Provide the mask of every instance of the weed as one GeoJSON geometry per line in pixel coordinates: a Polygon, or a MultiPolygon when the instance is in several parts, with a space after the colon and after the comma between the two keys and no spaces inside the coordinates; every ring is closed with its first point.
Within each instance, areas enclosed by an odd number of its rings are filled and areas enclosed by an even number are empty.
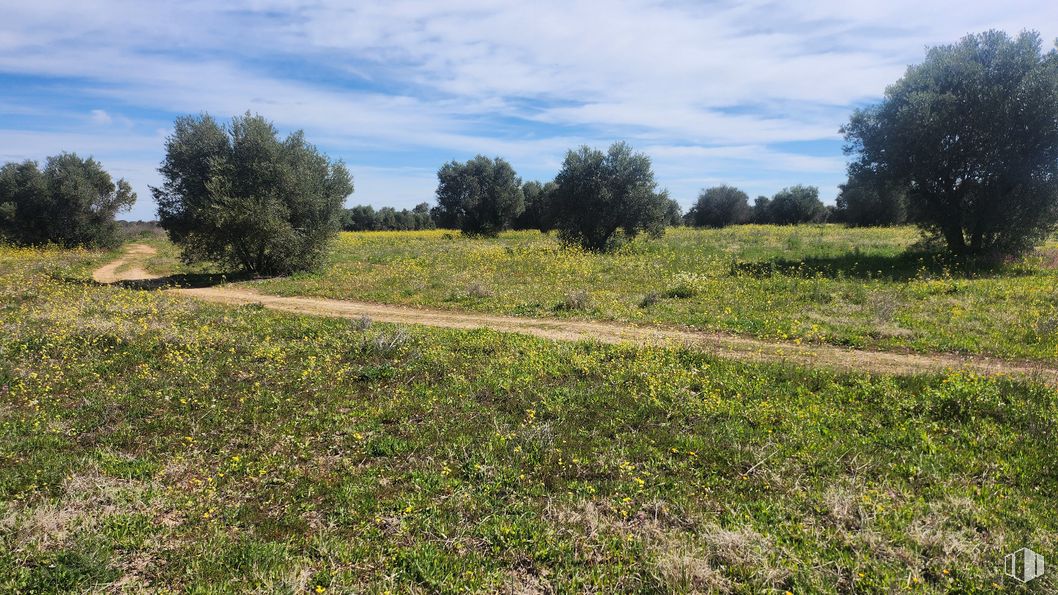
{"type": "Polygon", "coordinates": [[[592,305],[592,300],[587,291],[581,290],[574,290],[566,294],[563,300],[559,305],[560,309],[569,311],[588,310],[592,305]]]}

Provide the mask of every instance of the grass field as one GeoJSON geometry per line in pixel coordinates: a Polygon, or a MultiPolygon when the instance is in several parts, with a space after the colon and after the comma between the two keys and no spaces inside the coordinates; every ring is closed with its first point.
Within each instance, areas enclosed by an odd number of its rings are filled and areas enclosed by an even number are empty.
{"type": "MultiPolygon", "coordinates": [[[[322,273],[252,282],[261,291],[283,295],[306,295],[529,316],[575,317],[717,330],[773,340],[816,342],[872,348],[992,354],[1006,358],[1058,359],[1058,241],[1051,241],[1036,255],[996,272],[967,275],[951,269],[940,257],[905,250],[920,238],[915,228],[852,228],[821,226],[740,226],[719,230],[671,229],[661,240],[640,239],[614,254],[600,255],[562,247],[554,238],[535,231],[503,233],[498,239],[466,239],[445,231],[342,233],[326,269],[322,273]]],[[[163,255],[153,263],[158,270],[173,272],[175,251],[161,242],[163,255]]]]}
{"type": "MultiPolygon", "coordinates": [[[[1026,545],[1046,554],[1058,546],[1057,393],[1008,379],[967,376],[877,377],[723,361],[685,349],[557,343],[484,331],[444,331],[280,314],[250,306],[229,309],[167,295],[88,283],[89,271],[112,256],[102,253],[0,249],[0,591],[29,592],[141,589],[288,592],[655,592],[701,590],[752,592],[1019,592],[1000,582],[1002,555],[1026,545]]],[[[329,274],[258,283],[263,289],[501,311],[690,324],[764,335],[804,337],[812,316],[843,310],[844,322],[818,320],[821,340],[982,350],[1037,357],[1053,356],[1054,339],[1003,338],[997,315],[1021,332],[1053,311],[1054,272],[1025,264],[1023,273],[973,279],[947,278],[937,272],[898,274],[899,250],[912,232],[745,228],[728,232],[679,232],[606,258],[563,251],[538,234],[508,234],[496,241],[447,240],[441,235],[344,234],[329,274]],[[837,264],[840,241],[862,241],[860,263],[891,263],[879,276],[845,266],[843,275],[751,272],[784,253],[837,264]],[[898,298],[889,325],[909,320],[915,336],[872,337],[867,330],[879,322],[875,295],[898,298]],[[639,307],[643,292],[672,290],[678,273],[695,273],[696,296],[639,307]],[[576,289],[585,289],[594,305],[583,311],[556,309],[576,289]],[[966,316],[943,316],[955,304],[967,309],[966,316]],[[732,248],[738,238],[756,238],[743,249],[732,248]]],[[[1034,582],[1035,593],[1058,588],[1052,573],[1034,582]]]]}

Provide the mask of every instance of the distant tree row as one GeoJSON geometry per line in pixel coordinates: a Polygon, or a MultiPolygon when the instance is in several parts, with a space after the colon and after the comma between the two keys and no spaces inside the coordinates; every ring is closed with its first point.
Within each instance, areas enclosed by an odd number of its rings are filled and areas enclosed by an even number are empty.
{"type": "Polygon", "coordinates": [[[382,207],[376,211],[371,205],[358,205],[343,211],[341,218],[341,228],[345,231],[410,231],[436,228],[428,203],[419,203],[413,210],[403,209],[399,211],[391,207],[382,207]]]}
{"type": "Polygon", "coordinates": [[[760,195],[750,207],[748,194],[732,186],[723,185],[702,190],[695,203],[684,217],[685,224],[690,226],[715,228],[744,223],[773,224],[784,225],[825,221],[827,217],[827,209],[819,198],[818,187],[798,185],[783,189],[770,198],[760,195]]]}

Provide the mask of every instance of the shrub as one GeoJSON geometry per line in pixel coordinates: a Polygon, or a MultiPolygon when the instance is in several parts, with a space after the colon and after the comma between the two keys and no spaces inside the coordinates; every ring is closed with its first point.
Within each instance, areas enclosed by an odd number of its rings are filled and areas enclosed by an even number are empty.
{"type": "Polygon", "coordinates": [[[748,195],[739,189],[726,185],[722,185],[701,191],[695,204],[688,212],[686,216],[686,224],[701,227],[711,227],[718,228],[747,222],[752,217],[752,211],[748,203],[748,195]]]}
{"type": "Polygon", "coordinates": [[[91,158],[83,159],[70,152],[47,158],[43,171],[35,161],[5,164],[0,170],[0,237],[12,242],[27,245],[53,243],[68,247],[81,245],[95,247],[114,246],[118,241],[118,227],[114,219],[116,214],[131,207],[137,198],[125,179],[119,179],[116,184],[98,162],[91,158]]]}
{"type": "Polygon", "coordinates": [[[643,231],[659,237],[664,232],[669,198],[666,192],[655,192],[656,184],[649,157],[635,152],[626,144],[619,142],[612,144],[607,153],[584,146],[577,150],[568,152],[561,170],[555,180],[554,205],[555,225],[563,242],[580,245],[591,251],[609,250],[619,243],[622,238],[631,238],[643,231]],[[622,236],[617,235],[618,230],[623,231],[622,236]]]}
{"type": "Polygon", "coordinates": [[[950,251],[959,257],[1016,255],[1027,250],[1053,230],[1058,220],[1058,49],[1043,54],[1039,34],[1026,32],[1014,38],[996,30],[963,38],[958,44],[930,48],[923,63],[910,67],[904,76],[888,88],[881,104],[855,111],[843,129],[847,153],[855,156],[849,167],[849,176],[872,175],[906,192],[913,217],[927,233],[944,238],[950,251]]]}
{"type": "Polygon", "coordinates": [[[275,127],[262,117],[248,114],[234,118],[230,126],[224,128],[208,115],[180,117],[176,120],[174,132],[166,141],[166,156],[159,170],[164,180],[162,187],[152,189],[158,205],[159,222],[174,243],[180,246],[185,262],[211,260],[255,274],[284,274],[316,267],[321,263],[326,244],[338,230],[342,204],[353,188],[349,174],[341,162],[331,162],[306,142],[300,130],[279,141],[275,127]]]}
{"type": "Polygon", "coordinates": [[[584,290],[575,290],[577,291],[568,292],[560,305],[560,309],[569,310],[585,310],[590,308],[592,304],[591,296],[584,290]]]}
{"type": "Polygon", "coordinates": [[[656,292],[651,292],[644,295],[639,304],[640,308],[647,308],[654,305],[659,302],[662,297],[660,293],[656,292]]]}
{"type": "Polygon", "coordinates": [[[479,155],[465,163],[453,161],[444,165],[438,172],[437,205],[431,213],[440,228],[460,228],[465,234],[492,236],[509,227],[524,210],[524,199],[520,180],[509,163],[500,157],[492,159],[479,155]]]}

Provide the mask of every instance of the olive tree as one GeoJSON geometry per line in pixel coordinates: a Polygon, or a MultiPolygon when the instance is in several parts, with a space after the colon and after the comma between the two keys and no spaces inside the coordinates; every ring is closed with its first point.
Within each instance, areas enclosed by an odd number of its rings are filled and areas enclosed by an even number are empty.
{"type": "Polygon", "coordinates": [[[257,275],[284,274],[315,268],[321,263],[326,245],[339,229],[344,199],[354,190],[351,179],[343,163],[331,161],[307,143],[301,130],[281,140],[274,126],[262,116],[245,114],[224,127],[207,115],[179,117],[165,145],[166,154],[159,170],[164,181],[161,187],[151,189],[158,204],[159,224],[167,231],[171,240],[180,247],[186,262],[213,261],[257,275]]]}
{"type": "Polygon", "coordinates": [[[664,232],[669,201],[667,191],[657,192],[650,159],[642,153],[634,153],[626,143],[620,142],[612,144],[607,152],[585,146],[568,152],[561,170],[556,177],[553,199],[554,224],[562,240],[568,243],[579,244],[586,249],[596,251],[608,250],[625,238],[633,238],[642,231],[659,237],[664,232]]]}
{"type": "Polygon", "coordinates": [[[437,205],[431,212],[439,228],[457,228],[470,235],[493,236],[510,227],[524,209],[524,198],[520,180],[508,161],[498,157],[493,159],[479,155],[464,163],[453,161],[442,166],[438,172],[437,205]]]}
{"type": "Polygon", "coordinates": [[[797,185],[780,190],[767,202],[761,205],[766,211],[765,215],[767,222],[780,225],[788,225],[802,223],[819,222],[825,219],[827,212],[826,208],[819,198],[818,188],[814,186],[797,185]]]}
{"type": "Polygon", "coordinates": [[[83,159],[71,152],[47,158],[44,168],[40,169],[35,161],[5,164],[0,170],[0,237],[17,244],[36,244],[53,243],[68,247],[77,246],[105,247],[116,245],[119,237],[117,225],[114,220],[116,214],[131,207],[137,198],[124,178],[115,183],[99,162],[91,158],[83,159]]]}
{"type": "Polygon", "coordinates": [[[847,153],[854,157],[849,167],[849,176],[872,175],[905,191],[911,216],[925,231],[943,238],[952,252],[959,257],[999,257],[1024,252],[1052,231],[1058,218],[1058,49],[1044,53],[1038,33],[1026,32],[1013,38],[997,30],[964,37],[959,43],[931,48],[922,63],[909,67],[903,77],[890,86],[879,104],[855,111],[843,129],[847,153]]]}
{"type": "Polygon", "coordinates": [[[726,185],[722,185],[702,190],[699,194],[698,198],[685,217],[687,224],[699,227],[713,227],[717,228],[735,224],[746,223],[752,216],[752,210],[749,204],[749,198],[746,193],[734,187],[726,185]]]}

